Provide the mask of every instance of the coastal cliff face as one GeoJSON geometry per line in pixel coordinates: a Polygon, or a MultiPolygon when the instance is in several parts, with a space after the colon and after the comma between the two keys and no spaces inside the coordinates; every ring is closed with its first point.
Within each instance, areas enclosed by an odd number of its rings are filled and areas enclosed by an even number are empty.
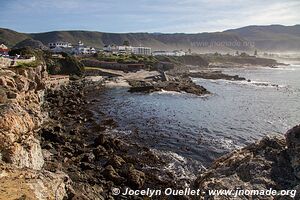
{"type": "Polygon", "coordinates": [[[0,102],[0,176],[0,183],[6,193],[0,196],[4,199],[14,199],[22,197],[26,197],[30,199],[62,199],[66,192],[65,188],[68,178],[64,173],[53,173],[43,170],[44,160],[42,150],[36,132],[47,117],[46,113],[42,111],[43,96],[45,87],[45,81],[47,78],[47,73],[44,64],[34,68],[17,68],[1,69],[0,74],[0,91],[1,95],[0,102]],[[19,184],[22,183],[22,188],[19,184]]]}
{"type": "MultiPolygon", "coordinates": [[[[299,154],[300,142],[299,138],[300,134],[300,124],[289,131],[285,136],[277,137],[267,137],[255,143],[217,159],[209,169],[198,177],[194,184],[195,187],[205,191],[208,195],[208,190],[232,190],[234,191],[243,189],[244,190],[268,190],[271,188],[275,190],[296,190],[298,194],[293,198],[288,195],[286,196],[276,196],[276,199],[299,199],[300,185],[299,177],[300,159],[299,154]]],[[[249,199],[249,196],[245,195],[240,195],[237,197],[231,196],[207,196],[206,199],[249,199]]],[[[257,199],[274,199],[274,196],[261,196],[257,199]]]]}

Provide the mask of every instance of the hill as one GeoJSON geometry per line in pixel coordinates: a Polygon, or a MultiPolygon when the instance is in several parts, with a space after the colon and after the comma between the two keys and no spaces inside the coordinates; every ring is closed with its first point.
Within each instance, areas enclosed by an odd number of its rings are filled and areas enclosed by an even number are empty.
{"type": "Polygon", "coordinates": [[[168,50],[181,49],[186,50],[190,49],[194,52],[226,52],[245,51],[252,52],[256,49],[263,51],[281,52],[284,51],[300,51],[300,25],[290,26],[272,25],[270,26],[249,26],[237,29],[228,30],[223,32],[205,33],[190,34],[178,33],[171,34],[155,33],[109,33],[90,31],[56,31],[41,33],[26,34],[17,32],[7,29],[0,29],[0,43],[4,43],[10,47],[28,38],[39,41],[46,45],[50,42],[57,41],[67,41],[75,44],[80,40],[87,45],[93,46],[99,48],[103,47],[106,44],[112,44],[121,45],[126,39],[132,46],[148,46],[155,50],[168,50]]]}
{"type": "Polygon", "coordinates": [[[229,30],[225,31],[225,32],[234,34],[238,35],[243,38],[254,43],[256,48],[260,50],[269,51],[279,52],[284,51],[300,51],[300,25],[290,26],[274,25],[269,26],[249,26],[241,28],[229,30]]]}
{"type": "Polygon", "coordinates": [[[3,43],[8,46],[11,47],[15,46],[18,43],[26,39],[30,38],[30,36],[26,34],[22,33],[19,33],[15,31],[8,29],[0,28],[0,43],[3,43]]]}

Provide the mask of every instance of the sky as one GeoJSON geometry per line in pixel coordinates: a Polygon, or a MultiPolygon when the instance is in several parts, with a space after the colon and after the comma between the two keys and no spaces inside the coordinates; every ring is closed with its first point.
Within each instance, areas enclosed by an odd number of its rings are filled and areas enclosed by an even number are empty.
{"type": "Polygon", "coordinates": [[[267,25],[274,24],[291,25],[300,24],[300,0],[211,0],[106,0],[0,0],[0,27],[12,29],[16,31],[29,33],[59,30],[84,30],[121,33],[130,32],[192,33],[222,31],[229,29],[237,28],[249,25],[267,25]]]}

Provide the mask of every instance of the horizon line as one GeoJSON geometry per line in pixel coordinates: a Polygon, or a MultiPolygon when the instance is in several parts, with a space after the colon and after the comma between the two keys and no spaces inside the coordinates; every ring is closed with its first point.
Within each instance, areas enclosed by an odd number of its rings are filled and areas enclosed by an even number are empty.
{"type": "Polygon", "coordinates": [[[217,31],[212,31],[194,32],[142,32],[136,31],[138,32],[114,32],[104,31],[85,29],[68,29],[70,30],[63,29],[51,30],[47,31],[35,32],[25,32],[17,31],[17,30],[6,27],[0,27],[0,29],[5,29],[14,31],[19,33],[30,34],[40,34],[54,32],[67,32],[76,31],[95,32],[101,33],[118,34],[144,34],[142,33],[147,34],[193,34],[212,33],[220,33],[231,30],[244,28],[249,27],[257,27],[262,26],[260,27],[273,26],[280,26],[287,27],[300,26],[300,24],[289,25],[275,24],[269,24],[267,25],[248,25],[240,27],[233,28],[217,31]]]}

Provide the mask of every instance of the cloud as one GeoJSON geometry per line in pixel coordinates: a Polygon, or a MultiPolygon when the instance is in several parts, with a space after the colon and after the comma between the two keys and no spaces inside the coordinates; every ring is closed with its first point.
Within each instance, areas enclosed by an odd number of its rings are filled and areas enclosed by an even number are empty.
{"type": "Polygon", "coordinates": [[[94,30],[110,32],[188,32],[221,31],[227,29],[240,27],[248,25],[277,24],[291,25],[300,22],[300,2],[296,0],[266,0],[262,1],[258,0],[247,1],[241,0],[183,0],[179,1],[167,0],[100,0],[46,0],[42,1],[38,0],[13,0],[1,2],[0,13],[0,25],[20,31],[33,32],[67,29],[79,29],[94,30]]]}

